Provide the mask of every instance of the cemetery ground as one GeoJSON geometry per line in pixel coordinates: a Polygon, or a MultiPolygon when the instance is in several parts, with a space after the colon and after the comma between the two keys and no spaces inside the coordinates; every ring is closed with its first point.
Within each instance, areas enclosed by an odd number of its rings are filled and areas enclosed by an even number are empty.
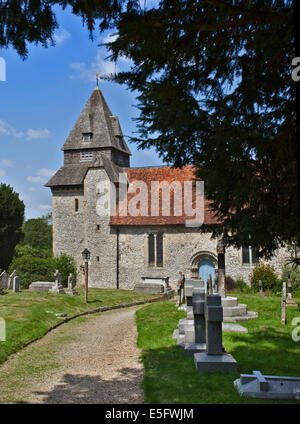
{"type": "Polygon", "coordinates": [[[9,355],[15,352],[31,340],[44,336],[49,328],[62,321],[62,318],[56,317],[54,313],[66,313],[68,318],[79,313],[96,308],[147,300],[156,297],[152,295],[139,293],[128,290],[105,289],[89,288],[89,296],[87,305],[83,299],[83,289],[78,289],[79,296],[60,295],[48,293],[34,292],[27,290],[17,293],[7,290],[5,295],[0,295],[0,317],[5,319],[6,323],[6,332],[7,336],[5,342],[0,342],[0,364],[7,359],[9,355]]]}
{"type": "MultiPolygon", "coordinates": [[[[250,373],[254,370],[259,370],[264,374],[294,376],[300,376],[300,342],[292,341],[292,318],[300,316],[300,308],[287,308],[287,325],[281,325],[280,312],[281,297],[234,293],[241,303],[246,303],[249,310],[257,311],[260,317],[240,324],[248,328],[248,334],[223,332],[223,343],[227,352],[232,354],[238,364],[238,373],[224,374],[220,373],[198,374],[192,357],[185,357],[183,348],[178,346],[172,336],[174,330],[185,313],[177,309],[174,300],[84,316],[66,323],[42,337],[50,326],[60,320],[45,311],[66,312],[70,316],[85,310],[118,303],[127,303],[151,297],[129,291],[101,289],[90,289],[90,304],[84,305],[82,291],[78,297],[28,292],[10,293],[0,297],[1,313],[6,316],[8,326],[14,335],[10,342],[10,352],[1,351],[3,361],[5,356],[17,350],[0,367],[1,403],[142,403],[170,404],[283,403],[300,403],[300,401],[263,400],[240,397],[232,383],[242,373],[250,373]],[[24,342],[37,337],[41,339],[22,350],[18,349],[24,342]]],[[[300,304],[300,296],[294,293],[294,299],[300,304]]],[[[5,343],[0,343],[1,350],[5,343]]]]}
{"type": "MultiPolygon", "coordinates": [[[[144,379],[142,384],[145,403],[174,404],[178,403],[189,404],[214,403],[218,404],[263,403],[300,403],[300,400],[269,400],[246,398],[240,397],[232,382],[239,377],[241,373],[252,374],[252,370],[259,370],[265,375],[300,376],[300,341],[296,342],[292,340],[292,332],[295,327],[291,325],[292,319],[300,316],[300,308],[287,308],[287,325],[281,324],[281,296],[268,296],[262,297],[252,294],[241,294],[229,292],[238,298],[239,302],[247,304],[249,310],[258,312],[259,318],[240,323],[248,329],[248,333],[223,332],[223,343],[227,352],[235,358],[238,364],[238,373],[224,374],[220,373],[200,374],[196,370],[193,357],[184,357],[184,348],[177,346],[177,340],[172,339],[172,332],[177,328],[179,319],[185,317],[185,313],[176,309],[174,301],[164,302],[143,307],[137,311],[138,347],[142,349],[142,359],[145,371],[144,379]]],[[[294,296],[296,302],[300,303],[300,296],[294,296]]]]}

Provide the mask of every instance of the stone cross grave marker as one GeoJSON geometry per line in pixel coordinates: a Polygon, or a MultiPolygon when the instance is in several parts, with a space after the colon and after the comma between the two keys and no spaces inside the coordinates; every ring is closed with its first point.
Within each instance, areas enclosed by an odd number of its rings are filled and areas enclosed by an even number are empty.
{"type": "Polygon", "coordinates": [[[298,305],[292,298],[292,283],[290,278],[288,278],[287,283],[287,296],[286,307],[298,307],[298,305]]]}
{"type": "Polygon", "coordinates": [[[221,295],[206,295],[205,317],[206,323],[206,352],[194,353],[194,360],[196,369],[201,373],[221,371],[230,372],[237,372],[237,364],[235,360],[231,355],[224,352],[222,341],[222,332],[223,310],[221,300],[221,295]]]}
{"type": "Polygon", "coordinates": [[[65,293],[62,284],[62,276],[58,269],[56,270],[54,274],[55,278],[55,285],[48,291],[51,293],[56,293],[63,294],[65,293]]]}
{"type": "Polygon", "coordinates": [[[185,346],[185,352],[184,350],[186,356],[192,356],[194,353],[206,351],[206,339],[205,316],[205,293],[204,289],[194,288],[193,293],[192,301],[193,305],[194,323],[194,343],[186,343],[185,346]]]}

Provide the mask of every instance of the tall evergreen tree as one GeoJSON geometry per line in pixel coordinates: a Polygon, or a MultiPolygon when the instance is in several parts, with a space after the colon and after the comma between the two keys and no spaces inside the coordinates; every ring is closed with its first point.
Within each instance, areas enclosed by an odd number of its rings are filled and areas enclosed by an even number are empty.
{"type": "Polygon", "coordinates": [[[14,192],[11,186],[2,183],[0,186],[0,269],[7,269],[11,261],[15,247],[23,237],[22,228],[25,207],[23,201],[20,200],[18,193],[14,192]]]}
{"type": "Polygon", "coordinates": [[[246,243],[261,248],[260,254],[270,256],[283,240],[299,239],[299,211],[296,128],[296,84],[291,77],[291,62],[295,55],[294,46],[293,1],[286,0],[162,0],[155,5],[141,7],[141,2],[136,0],[68,0],[39,2],[40,14],[32,9],[36,1],[15,0],[0,3],[0,28],[0,46],[13,44],[21,55],[26,55],[26,41],[47,42],[57,25],[52,7],[57,3],[63,7],[71,6],[73,13],[81,16],[92,33],[98,23],[101,31],[113,27],[119,37],[107,46],[112,60],[125,55],[133,61],[132,69],[111,78],[139,92],[138,136],[134,139],[140,148],[155,147],[163,159],[175,165],[193,164],[199,169],[199,175],[205,182],[205,193],[223,224],[211,229],[215,235],[223,234],[226,243],[238,247],[246,243]]]}

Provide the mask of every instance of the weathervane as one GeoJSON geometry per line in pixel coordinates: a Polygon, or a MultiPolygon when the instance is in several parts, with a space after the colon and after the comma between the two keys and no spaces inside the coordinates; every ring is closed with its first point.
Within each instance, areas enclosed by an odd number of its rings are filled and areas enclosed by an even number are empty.
{"type": "Polygon", "coordinates": [[[99,75],[100,75],[98,71],[96,74],[96,87],[99,88],[99,75]]]}

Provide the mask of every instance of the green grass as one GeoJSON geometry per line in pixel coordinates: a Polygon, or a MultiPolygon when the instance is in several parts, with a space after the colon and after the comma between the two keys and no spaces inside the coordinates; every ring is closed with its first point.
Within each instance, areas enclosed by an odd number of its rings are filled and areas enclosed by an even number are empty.
{"type": "MultiPolygon", "coordinates": [[[[149,305],[137,311],[136,316],[138,331],[138,345],[142,350],[142,358],[145,370],[145,374],[142,386],[144,390],[145,403],[155,403],[159,404],[174,403],[194,404],[205,403],[300,403],[300,401],[275,401],[241,398],[233,385],[233,381],[242,373],[250,373],[254,370],[258,370],[267,375],[277,375],[300,376],[300,343],[292,340],[291,333],[294,328],[291,324],[292,319],[300,315],[300,308],[287,308],[287,325],[281,325],[280,297],[272,296],[263,298],[256,295],[237,295],[240,303],[246,303],[249,310],[258,312],[260,318],[239,323],[248,328],[248,334],[228,332],[223,333],[223,343],[227,352],[232,354],[238,364],[238,373],[225,374],[221,373],[201,374],[196,371],[193,357],[185,357],[183,350],[172,337],[173,330],[178,327],[178,320],[186,316],[184,312],[179,312],[172,301],[149,305]]],[[[295,299],[300,305],[300,299],[295,299]]]]}
{"type": "Polygon", "coordinates": [[[85,311],[102,307],[139,301],[147,300],[156,296],[148,294],[137,293],[133,291],[125,290],[103,289],[89,288],[89,300],[87,304],[83,301],[83,289],[78,289],[80,296],[71,296],[60,294],[56,294],[33,292],[25,290],[19,293],[14,293],[7,290],[5,295],[0,295],[0,318],[4,318],[6,323],[6,341],[0,341],[0,365],[10,354],[15,352],[27,342],[36,338],[42,337],[50,327],[61,321],[63,319],[55,317],[54,313],[63,313],[67,313],[69,317],[85,311]]]}

